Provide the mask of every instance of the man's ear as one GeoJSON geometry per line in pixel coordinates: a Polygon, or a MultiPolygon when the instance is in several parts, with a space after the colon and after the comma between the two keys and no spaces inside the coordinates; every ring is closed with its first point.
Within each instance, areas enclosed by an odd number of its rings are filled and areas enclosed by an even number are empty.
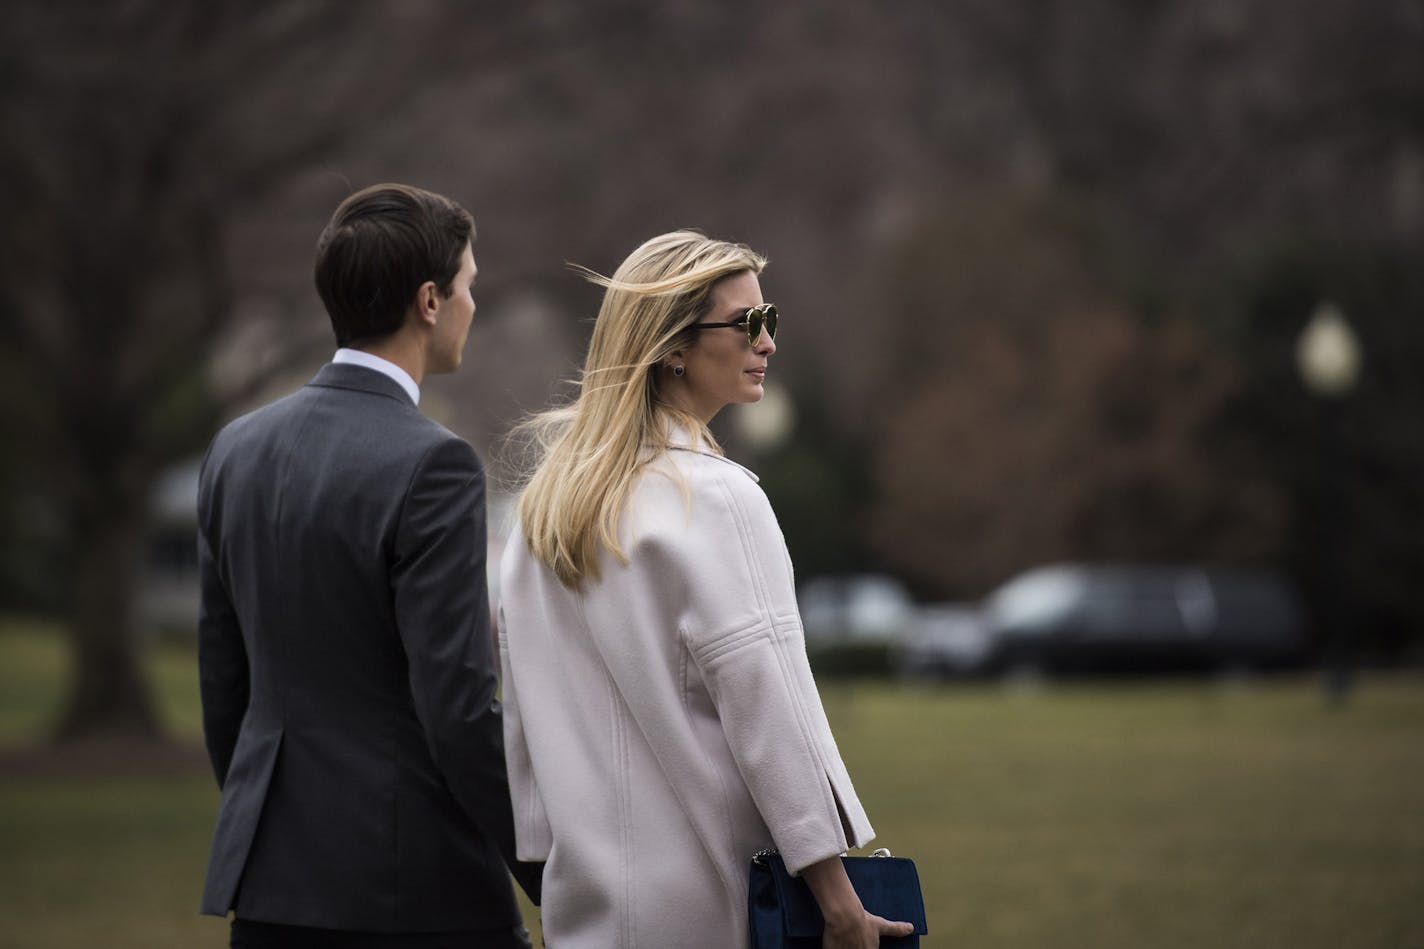
{"type": "Polygon", "coordinates": [[[434,326],[435,322],[435,316],[438,311],[441,299],[438,289],[433,281],[427,281],[418,288],[415,299],[415,306],[418,318],[423,323],[434,326]]]}

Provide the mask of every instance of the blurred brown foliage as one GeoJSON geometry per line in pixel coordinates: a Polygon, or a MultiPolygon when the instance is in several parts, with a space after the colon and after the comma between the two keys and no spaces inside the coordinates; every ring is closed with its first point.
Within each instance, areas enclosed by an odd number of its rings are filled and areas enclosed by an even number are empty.
{"type": "Polygon", "coordinates": [[[1016,572],[1055,559],[1171,560],[1189,557],[1239,562],[1260,559],[1280,550],[1286,499],[1245,452],[1221,439],[1221,418],[1242,387],[1241,361],[1207,335],[1200,323],[1176,314],[1145,321],[1129,312],[1071,214],[989,194],[960,205],[950,221],[915,235],[895,285],[900,362],[889,378],[901,380],[876,453],[877,503],[870,519],[874,541],[888,563],[925,586],[972,598],[1016,572]],[[930,256],[944,262],[935,269],[922,263],[930,256]]]}
{"type": "MultiPolygon", "coordinates": [[[[154,476],[273,382],[294,385],[326,355],[325,326],[308,282],[312,241],[332,207],[355,186],[402,179],[454,195],[476,214],[483,291],[466,371],[429,386],[429,409],[483,447],[572,374],[597,295],[561,270],[567,259],[607,271],[648,235],[687,225],[752,244],[773,258],[763,285],[788,315],[774,373],[794,390],[806,423],[790,447],[760,460],[798,561],[828,566],[878,560],[911,572],[927,595],[974,595],[1022,563],[1059,556],[1266,558],[1304,564],[1308,396],[1288,382],[1262,387],[1318,299],[1424,244],[1424,7],[1419,0],[1208,0],[966,0],[792,5],[636,0],[526,3],[352,0],[265,5],[134,0],[99,5],[18,0],[7,7],[0,43],[0,433],[20,449],[2,463],[5,596],[21,597],[12,576],[60,578],[45,596],[74,615],[79,674],[69,724],[152,724],[137,663],[131,597],[154,476]],[[1306,261],[1353,259],[1344,282],[1319,279],[1326,268],[1277,266],[1291,247],[1306,261]]],[[[1419,398],[1397,374],[1370,372],[1357,398],[1372,473],[1363,525],[1412,511],[1420,466],[1400,414],[1419,398]]],[[[1346,311],[1366,313],[1371,366],[1420,355],[1420,338],[1392,324],[1418,315],[1409,281],[1389,283],[1390,301],[1347,290],[1346,311]]],[[[1381,526],[1353,562],[1387,549],[1388,623],[1420,632],[1420,612],[1398,594],[1422,553],[1381,526]]]]}

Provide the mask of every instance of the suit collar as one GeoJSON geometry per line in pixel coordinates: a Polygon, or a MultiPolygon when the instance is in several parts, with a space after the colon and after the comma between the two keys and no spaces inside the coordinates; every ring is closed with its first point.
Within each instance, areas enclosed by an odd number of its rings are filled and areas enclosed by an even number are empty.
{"type": "Polygon", "coordinates": [[[319,387],[343,389],[381,395],[394,399],[408,407],[416,409],[403,387],[393,379],[376,370],[353,364],[328,363],[322,367],[308,385],[319,387]]]}
{"type": "Polygon", "coordinates": [[[406,369],[387,359],[374,353],[354,348],[339,347],[330,361],[335,364],[353,364],[378,371],[396,381],[407,394],[413,404],[418,406],[420,399],[420,391],[419,386],[406,369]]]}

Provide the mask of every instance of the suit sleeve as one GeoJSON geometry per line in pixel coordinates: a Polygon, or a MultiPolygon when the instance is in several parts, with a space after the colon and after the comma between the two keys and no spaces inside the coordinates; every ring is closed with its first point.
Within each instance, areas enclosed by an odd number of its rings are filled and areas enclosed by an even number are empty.
{"type": "Polygon", "coordinates": [[[248,659],[237,615],[228,590],[221,576],[210,535],[214,528],[210,515],[212,487],[206,469],[200,478],[199,527],[197,540],[200,581],[200,605],[198,626],[199,678],[205,744],[219,787],[225,782],[250,696],[248,659]]]}
{"type": "Polygon", "coordinates": [[[489,624],[484,477],[477,456],[467,443],[452,438],[434,447],[419,464],[408,488],[397,531],[391,581],[398,628],[406,652],[414,705],[436,762],[456,799],[486,835],[496,843],[508,867],[533,902],[539,903],[542,865],[516,860],[511,804],[504,753],[494,645],[489,624]]]}

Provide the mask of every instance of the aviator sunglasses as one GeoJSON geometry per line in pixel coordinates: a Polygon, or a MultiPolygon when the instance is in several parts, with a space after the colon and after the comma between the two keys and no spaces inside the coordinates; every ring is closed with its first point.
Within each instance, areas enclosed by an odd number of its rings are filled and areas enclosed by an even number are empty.
{"type": "Polygon", "coordinates": [[[712,322],[693,324],[694,329],[733,327],[745,326],[750,345],[754,347],[759,343],[763,327],[765,328],[769,338],[774,339],[777,331],[778,313],[775,305],[767,303],[748,309],[740,320],[726,322],[712,322]]]}

